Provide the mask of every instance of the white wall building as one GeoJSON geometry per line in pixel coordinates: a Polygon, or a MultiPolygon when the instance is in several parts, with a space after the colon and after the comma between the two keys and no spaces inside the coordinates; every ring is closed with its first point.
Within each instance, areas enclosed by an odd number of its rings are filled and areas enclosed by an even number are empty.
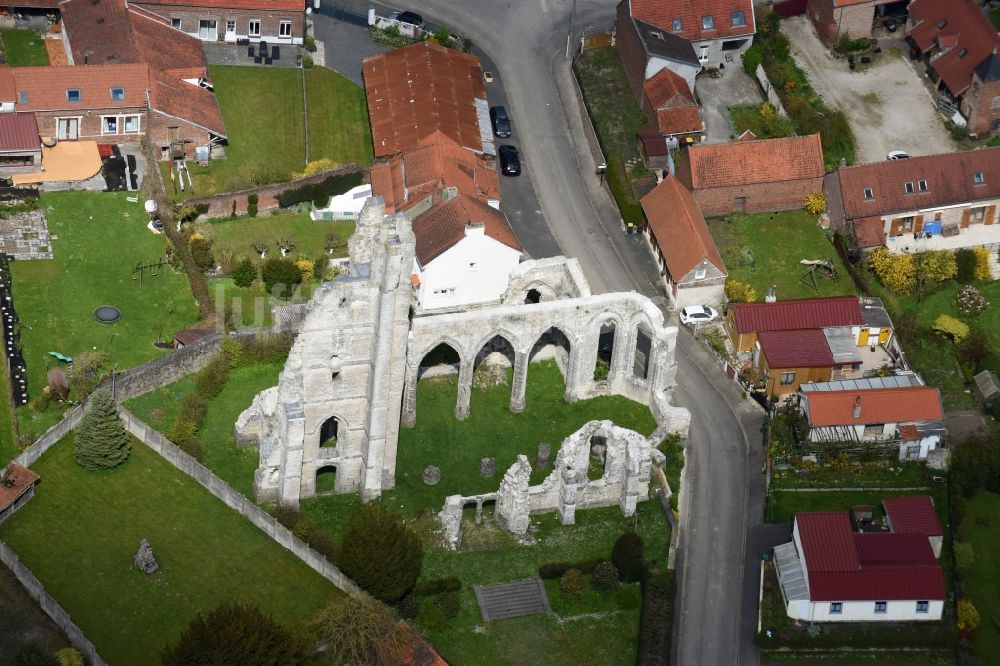
{"type": "Polygon", "coordinates": [[[327,205],[321,209],[314,206],[310,214],[312,220],[356,220],[367,200],[372,194],[371,184],[363,184],[353,188],[347,192],[331,197],[327,205]]]}

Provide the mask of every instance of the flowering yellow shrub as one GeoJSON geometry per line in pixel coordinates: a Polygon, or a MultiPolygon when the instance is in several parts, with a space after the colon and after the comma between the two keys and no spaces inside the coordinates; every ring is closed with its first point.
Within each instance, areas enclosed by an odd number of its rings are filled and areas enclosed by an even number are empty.
{"type": "Polygon", "coordinates": [[[916,268],[911,254],[894,254],[882,246],[869,255],[869,266],[881,283],[893,293],[906,294],[913,290],[916,279],[916,268]]]}
{"type": "Polygon", "coordinates": [[[827,202],[823,192],[813,192],[808,195],[806,201],[805,208],[810,214],[819,215],[825,212],[827,202]]]}

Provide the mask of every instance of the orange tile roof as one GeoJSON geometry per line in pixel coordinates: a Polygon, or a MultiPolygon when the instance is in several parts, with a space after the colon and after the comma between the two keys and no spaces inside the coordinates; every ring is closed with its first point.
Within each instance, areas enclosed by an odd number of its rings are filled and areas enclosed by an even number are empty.
{"type": "Polygon", "coordinates": [[[960,96],[971,85],[973,70],[992,53],[1000,53],[1000,36],[980,9],[979,3],[972,0],[914,0],[908,7],[909,17],[907,33],[924,53],[941,46],[941,52],[931,58],[928,64],[940,77],[953,96],[960,96]],[[959,54],[964,50],[965,54],[960,59],[959,54]],[[944,21],[943,27],[937,27],[944,21]]]}
{"type": "Polygon", "coordinates": [[[485,228],[485,235],[518,251],[522,250],[506,218],[500,211],[467,196],[460,194],[448,201],[437,203],[413,221],[412,229],[416,239],[416,254],[421,265],[425,266],[464,238],[468,224],[482,224],[485,228]]]}
{"type": "Polygon", "coordinates": [[[691,193],[673,176],[669,176],[640,200],[651,230],[664,257],[671,275],[676,280],[681,279],[706,259],[725,274],[726,268],[708,229],[707,225],[691,193]]]}
{"type": "Polygon", "coordinates": [[[206,89],[169,76],[161,72],[154,79],[150,96],[150,110],[179,119],[203,128],[223,138],[227,137],[225,126],[214,93],[206,89]]]}
{"type": "Polygon", "coordinates": [[[82,65],[58,67],[28,67],[14,68],[15,86],[19,94],[27,92],[27,102],[22,104],[18,98],[16,106],[17,111],[74,110],[113,108],[146,108],[146,91],[150,85],[148,65],[142,64],[112,64],[108,65],[82,65]],[[111,87],[124,87],[124,98],[121,102],[111,99],[111,87]],[[79,89],[82,101],[74,103],[68,102],[67,93],[68,89],[79,89]]]}
{"type": "Polygon", "coordinates": [[[9,102],[16,99],[16,89],[13,69],[8,65],[4,64],[0,66],[0,101],[9,102]]]}
{"type": "Polygon", "coordinates": [[[935,421],[943,418],[943,409],[939,389],[927,386],[911,386],[907,387],[834,391],[812,391],[801,394],[808,407],[809,424],[814,427],[862,424],[883,424],[907,422],[935,421]],[[854,417],[855,404],[859,399],[861,408],[859,418],[854,417]]]}
{"type": "Polygon", "coordinates": [[[696,190],[816,178],[822,178],[824,174],[823,156],[819,133],[806,136],[746,141],[706,145],[696,145],[689,148],[687,152],[692,178],[692,189],[696,190]]]}
{"type": "Polygon", "coordinates": [[[872,216],[854,220],[852,224],[853,231],[858,247],[863,249],[880,247],[885,244],[884,222],[880,216],[872,216]]]}
{"type": "Polygon", "coordinates": [[[643,83],[643,89],[650,108],[655,112],[658,127],[663,134],[676,134],[694,132],[704,129],[698,106],[685,80],[669,68],[664,68],[643,83]]]}
{"type": "Polygon", "coordinates": [[[288,11],[305,11],[305,0],[139,0],[144,4],[156,5],[206,7],[224,9],[246,9],[288,11]]]}
{"type": "Polygon", "coordinates": [[[415,145],[422,139],[439,130],[466,149],[491,152],[493,145],[485,146],[475,102],[480,99],[484,108],[486,96],[481,65],[477,57],[427,42],[423,42],[364,59],[362,63],[364,80],[376,157],[390,156],[415,145]]]}
{"type": "Polygon", "coordinates": [[[32,471],[16,463],[12,462],[7,466],[8,480],[13,481],[13,485],[8,487],[0,483],[0,511],[6,510],[19,498],[26,492],[29,487],[39,480],[39,476],[32,471]]]}
{"type": "Polygon", "coordinates": [[[749,0],[700,0],[696,2],[689,0],[630,0],[631,16],[673,33],[673,20],[680,19],[682,24],[682,30],[674,33],[691,41],[738,36],[748,36],[755,33],[753,1],[749,0]],[[736,26],[732,25],[731,14],[736,11],[743,11],[743,25],[736,26]],[[702,30],[702,20],[703,16],[713,16],[714,30],[702,30]]]}

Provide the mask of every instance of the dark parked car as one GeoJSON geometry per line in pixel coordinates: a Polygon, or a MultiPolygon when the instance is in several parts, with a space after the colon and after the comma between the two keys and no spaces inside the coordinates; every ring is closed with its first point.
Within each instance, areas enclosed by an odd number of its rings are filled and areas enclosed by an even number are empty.
{"type": "Polygon", "coordinates": [[[503,138],[511,137],[511,127],[510,120],[507,114],[505,107],[501,106],[490,107],[490,117],[494,134],[498,137],[503,138]]]}
{"type": "Polygon", "coordinates": [[[413,12],[407,11],[400,12],[393,12],[388,18],[416,26],[422,29],[424,28],[424,24],[422,16],[413,12]]]}
{"type": "Polygon", "coordinates": [[[521,172],[521,168],[518,151],[514,146],[506,145],[501,145],[498,150],[498,154],[500,163],[501,171],[505,176],[518,176],[521,172]]]}

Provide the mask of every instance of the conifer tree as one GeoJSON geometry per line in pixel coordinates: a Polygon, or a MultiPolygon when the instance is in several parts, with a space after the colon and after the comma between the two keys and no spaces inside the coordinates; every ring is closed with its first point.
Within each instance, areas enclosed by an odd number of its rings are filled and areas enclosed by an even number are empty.
{"type": "Polygon", "coordinates": [[[118,416],[118,411],[110,392],[106,390],[99,390],[93,394],[89,410],[76,429],[74,457],[78,464],[88,469],[111,469],[123,463],[128,457],[131,447],[130,438],[118,416]]]}

